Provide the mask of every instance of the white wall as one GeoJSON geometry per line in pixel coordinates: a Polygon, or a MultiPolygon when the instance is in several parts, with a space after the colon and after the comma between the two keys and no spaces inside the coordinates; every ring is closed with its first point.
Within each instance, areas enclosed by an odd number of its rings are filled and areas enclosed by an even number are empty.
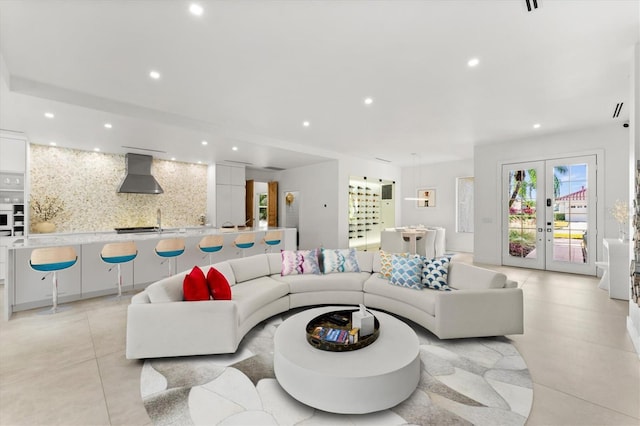
{"type": "Polygon", "coordinates": [[[605,213],[598,221],[599,230],[598,259],[602,250],[602,238],[614,238],[618,236],[617,224],[608,212],[617,199],[627,199],[629,187],[628,171],[628,155],[629,131],[621,126],[620,121],[605,126],[549,135],[544,135],[534,138],[497,144],[476,146],[474,152],[475,194],[474,252],[477,263],[501,264],[501,238],[500,165],[507,162],[528,161],[588,153],[600,153],[598,157],[598,179],[602,181],[603,188],[599,195],[599,205],[605,213]]]}
{"type": "MultiPolygon", "coordinates": [[[[279,182],[279,208],[281,212],[285,209],[283,193],[298,191],[300,200],[299,217],[300,249],[306,249],[317,248],[322,246],[328,248],[348,248],[348,189],[350,176],[365,176],[372,178],[396,181],[396,191],[400,190],[398,184],[401,176],[400,168],[375,161],[369,161],[357,158],[344,157],[339,159],[299,168],[283,171],[276,174],[276,178],[279,182]]],[[[396,218],[400,217],[400,208],[399,203],[396,209],[396,218]]],[[[284,218],[280,217],[280,225],[284,218]]]]}
{"type": "Polygon", "coordinates": [[[402,169],[403,190],[397,198],[402,205],[401,225],[406,226],[420,224],[430,226],[440,226],[446,228],[446,249],[454,251],[473,252],[474,246],[474,233],[456,233],[456,178],[474,176],[474,165],[472,159],[458,161],[424,165],[402,169]],[[436,207],[430,208],[416,208],[416,201],[405,201],[404,197],[416,197],[416,191],[420,188],[436,188],[436,207]]]}
{"type": "MultiPolygon", "coordinates": [[[[328,248],[345,247],[339,245],[338,234],[339,223],[338,218],[339,207],[338,200],[338,189],[339,185],[338,172],[339,167],[337,159],[313,165],[286,170],[278,173],[276,179],[279,183],[279,211],[284,212],[286,207],[283,193],[290,192],[298,192],[299,210],[299,249],[311,249],[323,246],[328,248]]],[[[282,225],[284,219],[281,215],[278,222],[282,225]]],[[[345,187],[345,194],[348,189],[348,183],[345,187]]]]}
{"type": "Polygon", "coordinates": [[[252,169],[247,167],[245,170],[245,176],[246,180],[253,180],[257,182],[270,182],[276,180],[277,173],[272,171],[260,170],[252,169]]]}

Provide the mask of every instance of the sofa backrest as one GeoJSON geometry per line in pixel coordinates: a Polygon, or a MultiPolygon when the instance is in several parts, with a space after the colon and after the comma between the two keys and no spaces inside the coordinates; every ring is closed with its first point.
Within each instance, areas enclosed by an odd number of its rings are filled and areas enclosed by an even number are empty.
{"type": "Polygon", "coordinates": [[[369,251],[365,251],[358,250],[356,253],[359,268],[361,272],[367,272],[371,273],[373,270],[373,260],[374,252],[369,251]]]}
{"type": "MultiPolygon", "coordinates": [[[[235,275],[233,270],[231,266],[227,261],[223,261],[210,266],[213,267],[223,274],[227,280],[230,286],[235,285],[236,281],[235,275]]],[[[206,276],[209,271],[209,266],[201,268],[206,276]]]]}
{"type": "Polygon", "coordinates": [[[463,263],[451,262],[448,268],[448,285],[453,288],[458,289],[483,289],[504,288],[506,283],[506,275],[495,271],[463,263]]]}
{"type": "Polygon", "coordinates": [[[270,265],[266,254],[259,254],[243,258],[231,259],[226,262],[231,266],[235,280],[233,284],[230,281],[230,285],[247,281],[252,279],[270,275],[270,265]]]}
{"type": "Polygon", "coordinates": [[[282,270],[282,253],[268,253],[266,254],[269,265],[270,271],[270,275],[276,275],[274,274],[280,275],[282,270]]]}
{"type": "Polygon", "coordinates": [[[184,278],[191,270],[185,271],[169,277],[164,278],[146,287],[145,291],[147,294],[151,303],[163,303],[181,301],[184,299],[183,294],[183,286],[184,278]]]}

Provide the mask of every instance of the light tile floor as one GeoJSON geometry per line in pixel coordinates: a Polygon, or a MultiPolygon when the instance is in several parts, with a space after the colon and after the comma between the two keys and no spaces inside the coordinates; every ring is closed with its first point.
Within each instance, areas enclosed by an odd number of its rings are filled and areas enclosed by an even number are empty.
{"type": "MultiPolygon", "coordinates": [[[[510,336],[528,365],[534,382],[534,403],[527,425],[640,425],[640,360],[634,350],[626,329],[627,302],[609,299],[607,293],[597,288],[598,278],[505,267],[487,266],[506,273],[510,278],[518,281],[525,293],[525,335],[510,336]]],[[[150,421],[142,404],[140,393],[140,374],[143,362],[126,360],[124,355],[126,312],[129,296],[122,299],[102,298],[73,303],[72,309],[52,316],[38,315],[36,310],[18,313],[8,322],[0,320],[0,425],[148,425],[150,421]]],[[[0,296],[0,305],[4,306],[4,290],[0,296]]],[[[471,255],[463,255],[465,261],[471,261],[471,255]]]]}

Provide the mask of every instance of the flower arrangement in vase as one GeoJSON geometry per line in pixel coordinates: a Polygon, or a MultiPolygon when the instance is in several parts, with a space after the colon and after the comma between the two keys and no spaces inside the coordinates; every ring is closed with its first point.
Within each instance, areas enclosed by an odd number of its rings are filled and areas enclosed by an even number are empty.
{"type": "Polygon", "coordinates": [[[610,213],[613,217],[618,223],[619,227],[619,236],[620,240],[624,241],[628,240],[627,233],[627,223],[629,215],[629,210],[628,205],[626,201],[616,200],[613,207],[610,209],[610,213]]]}
{"type": "Polygon", "coordinates": [[[50,196],[46,195],[42,200],[34,199],[31,200],[31,217],[34,223],[34,231],[40,233],[50,233],[55,231],[56,227],[52,220],[61,215],[65,210],[65,203],[58,196],[50,196]]]}

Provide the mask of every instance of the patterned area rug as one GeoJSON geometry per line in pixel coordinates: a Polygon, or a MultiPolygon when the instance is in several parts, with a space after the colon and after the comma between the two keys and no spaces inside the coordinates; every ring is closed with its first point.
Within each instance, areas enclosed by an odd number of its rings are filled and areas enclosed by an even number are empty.
{"type": "Polygon", "coordinates": [[[145,407],[154,425],[373,425],[524,425],[529,414],[533,398],[532,382],[526,364],[509,339],[503,337],[447,340],[441,340],[419,326],[406,321],[416,332],[420,340],[421,376],[417,389],[408,399],[391,409],[364,415],[338,415],[314,409],[293,399],[279,385],[275,378],[273,368],[273,334],[280,323],[295,312],[291,311],[285,315],[272,318],[258,325],[246,335],[236,354],[156,359],[146,360],[141,373],[141,393],[145,407]]]}

